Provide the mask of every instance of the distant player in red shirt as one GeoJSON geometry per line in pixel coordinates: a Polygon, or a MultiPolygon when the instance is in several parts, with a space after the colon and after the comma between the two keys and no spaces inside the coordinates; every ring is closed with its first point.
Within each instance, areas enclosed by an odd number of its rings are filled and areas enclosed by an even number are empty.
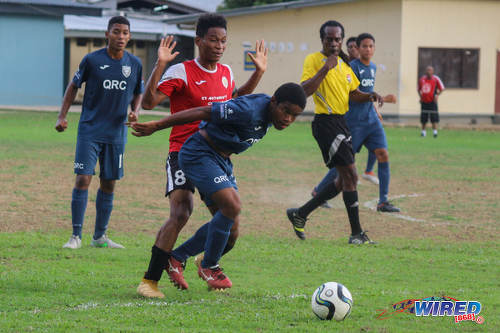
{"type": "MultiPolygon", "coordinates": [[[[206,106],[216,102],[223,102],[235,97],[252,93],[267,68],[267,51],[262,40],[257,42],[255,55],[249,55],[257,68],[241,88],[236,88],[231,67],[219,63],[227,44],[227,24],[224,16],[217,14],[205,14],[199,17],[196,28],[195,43],[200,54],[196,59],[173,65],[165,71],[167,65],[180,53],[173,51],[176,44],[172,35],[162,39],[158,52],[158,60],[147,84],[142,103],[143,109],[151,109],[169,97],[171,114],[195,107],[206,106]]],[[[136,291],[142,296],[163,298],[164,294],[157,287],[164,268],[169,275],[170,280],[180,289],[187,289],[188,286],[182,275],[184,264],[176,260],[170,254],[180,232],[192,214],[194,186],[187,178],[178,164],[178,153],[186,140],[198,130],[199,121],[188,124],[173,126],[170,136],[169,156],[166,163],[167,183],[166,195],[170,203],[170,215],[157,234],[148,269],[136,291]]],[[[235,243],[238,235],[238,220],[235,219],[224,254],[231,250],[235,243]]],[[[219,208],[214,205],[206,204],[213,216],[219,208]]]]}
{"type": "Polygon", "coordinates": [[[418,92],[420,97],[421,109],[421,117],[422,129],[421,136],[426,137],[426,124],[430,114],[430,120],[432,125],[434,138],[436,138],[438,134],[437,125],[439,123],[438,104],[437,106],[438,97],[445,88],[443,83],[439,77],[434,74],[434,69],[431,65],[426,68],[426,74],[419,79],[418,86],[418,92]]]}

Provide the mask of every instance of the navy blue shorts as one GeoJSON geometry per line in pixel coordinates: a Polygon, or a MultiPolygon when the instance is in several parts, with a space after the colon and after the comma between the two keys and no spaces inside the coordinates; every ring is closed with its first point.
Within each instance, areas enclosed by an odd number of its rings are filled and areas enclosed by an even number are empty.
{"type": "Polygon", "coordinates": [[[100,169],[100,178],[108,180],[117,180],[123,178],[123,157],[125,144],[115,144],[96,142],[83,139],[77,139],[74,166],[74,173],[80,175],[95,175],[95,168],[97,161],[99,161],[100,169]]]}
{"type": "Polygon", "coordinates": [[[353,126],[349,127],[351,132],[352,138],[352,143],[353,149],[355,153],[359,153],[363,145],[370,151],[374,151],[374,150],[379,148],[383,148],[387,149],[388,146],[384,129],[380,121],[374,124],[359,126],[353,126]]]}
{"type": "Polygon", "coordinates": [[[203,137],[197,132],[190,137],[183,145],[178,156],[178,161],[179,165],[188,179],[194,184],[200,193],[202,198],[207,206],[212,206],[215,204],[211,198],[212,194],[222,189],[231,187],[238,190],[233,172],[233,166],[231,160],[223,157],[211,148],[203,137]]]}

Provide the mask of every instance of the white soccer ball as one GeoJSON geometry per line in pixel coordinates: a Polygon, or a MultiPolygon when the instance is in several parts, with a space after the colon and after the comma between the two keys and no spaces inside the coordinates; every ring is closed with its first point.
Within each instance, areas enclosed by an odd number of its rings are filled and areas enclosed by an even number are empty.
{"type": "Polygon", "coordinates": [[[312,296],[312,310],[317,317],[323,320],[331,320],[332,318],[338,321],[342,321],[350,314],[353,303],[353,299],[351,294],[347,288],[341,284],[336,282],[327,282],[318,287],[312,296]]]}

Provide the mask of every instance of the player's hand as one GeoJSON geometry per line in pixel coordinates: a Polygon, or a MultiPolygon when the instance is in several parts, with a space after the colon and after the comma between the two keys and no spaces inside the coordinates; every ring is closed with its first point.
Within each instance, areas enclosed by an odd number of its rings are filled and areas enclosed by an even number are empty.
{"type": "Polygon", "coordinates": [[[130,123],[139,121],[138,120],[138,113],[136,112],[131,111],[128,115],[128,122],[130,123]]]}
{"type": "Polygon", "coordinates": [[[331,54],[327,59],[325,63],[325,66],[327,66],[329,70],[332,69],[337,66],[338,60],[338,56],[331,54]]]}
{"type": "Polygon", "coordinates": [[[371,101],[373,102],[377,102],[377,103],[379,107],[382,107],[384,103],[384,98],[377,93],[376,92],[372,92],[370,98],[371,101]]]}
{"type": "Polygon", "coordinates": [[[385,96],[384,97],[383,99],[385,103],[397,103],[397,99],[395,95],[394,94],[390,94],[385,96]]]}
{"type": "Polygon", "coordinates": [[[437,102],[438,100],[439,95],[437,94],[435,94],[434,97],[434,101],[437,102]]]}
{"type": "Polygon", "coordinates": [[[155,121],[151,121],[147,122],[141,123],[134,122],[130,122],[126,123],[127,126],[132,128],[133,130],[132,135],[139,137],[144,136],[148,136],[154,133],[157,129],[157,122],[155,121]]]}
{"type": "Polygon", "coordinates": [[[168,63],[175,59],[176,57],[179,53],[178,51],[174,52],[173,51],[176,45],[176,41],[174,41],[174,36],[170,35],[165,38],[162,38],[158,50],[158,62],[168,63]]]}
{"type": "Polygon", "coordinates": [[[254,56],[252,53],[248,53],[249,56],[256,67],[256,70],[263,72],[265,72],[267,68],[267,62],[268,48],[265,47],[265,43],[264,40],[258,40],[256,43],[255,50],[256,52],[254,56]]]}
{"type": "Polygon", "coordinates": [[[62,132],[67,128],[68,124],[67,120],[64,118],[58,118],[56,122],[55,128],[58,132],[62,132]]]}

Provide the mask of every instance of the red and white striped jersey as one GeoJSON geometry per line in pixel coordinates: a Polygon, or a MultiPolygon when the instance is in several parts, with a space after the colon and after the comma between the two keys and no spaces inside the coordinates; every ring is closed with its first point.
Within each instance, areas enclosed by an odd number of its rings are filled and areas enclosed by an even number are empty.
{"type": "MultiPolygon", "coordinates": [[[[166,95],[170,97],[170,110],[172,114],[191,108],[210,105],[213,102],[223,102],[231,99],[235,86],[232,70],[228,65],[218,63],[216,69],[212,71],[205,69],[196,59],[177,64],[169,67],[158,84],[157,89],[166,95]]],[[[186,140],[198,130],[199,121],[192,123],[174,126],[170,134],[170,139],[169,152],[179,151],[186,140]]]]}

